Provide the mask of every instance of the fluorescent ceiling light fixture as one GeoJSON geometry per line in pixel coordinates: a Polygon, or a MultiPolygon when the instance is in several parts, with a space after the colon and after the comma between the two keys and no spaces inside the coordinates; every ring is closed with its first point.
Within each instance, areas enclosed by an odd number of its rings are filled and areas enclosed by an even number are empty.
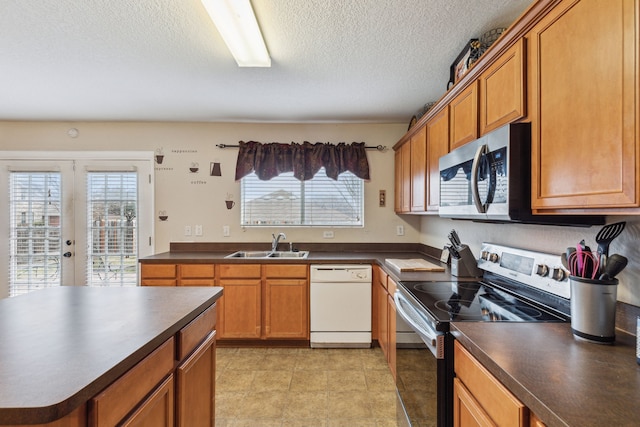
{"type": "Polygon", "coordinates": [[[211,18],[239,66],[244,67],[271,67],[271,61],[257,21],[250,0],[201,0],[211,18]]]}

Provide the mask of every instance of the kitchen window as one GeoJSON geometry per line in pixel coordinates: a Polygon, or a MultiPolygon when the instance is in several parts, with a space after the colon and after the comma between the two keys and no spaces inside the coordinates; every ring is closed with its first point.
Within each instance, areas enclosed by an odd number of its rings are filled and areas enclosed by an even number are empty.
{"type": "Polygon", "coordinates": [[[250,173],[241,179],[241,225],[250,227],[271,226],[330,226],[363,227],[364,205],[364,181],[350,172],[342,172],[336,181],[326,176],[325,168],[321,168],[312,179],[304,181],[295,179],[292,172],[281,174],[267,181],[259,180],[255,173],[250,173]]]}

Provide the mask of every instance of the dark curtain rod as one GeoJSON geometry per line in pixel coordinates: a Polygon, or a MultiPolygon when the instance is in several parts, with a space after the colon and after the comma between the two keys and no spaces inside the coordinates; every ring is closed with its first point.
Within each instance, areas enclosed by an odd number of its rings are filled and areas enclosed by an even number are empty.
{"type": "MultiPolygon", "coordinates": [[[[374,146],[366,146],[365,144],[365,149],[374,149],[380,151],[386,151],[388,147],[380,145],[374,146]]],[[[221,144],[216,144],[216,147],[218,147],[222,149],[229,148],[239,148],[239,145],[221,144]]]]}

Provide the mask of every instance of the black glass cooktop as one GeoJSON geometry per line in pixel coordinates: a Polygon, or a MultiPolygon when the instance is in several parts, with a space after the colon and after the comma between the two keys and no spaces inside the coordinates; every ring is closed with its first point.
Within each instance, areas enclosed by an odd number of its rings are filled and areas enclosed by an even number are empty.
{"type": "Polygon", "coordinates": [[[435,318],[436,322],[465,321],[481,321],[496,322],[500,321],[521,322],[560,322],[566,320],[547,311],[543,307],[534,305],[500,289],[488,285],[482,282],[401,282],[402,286],[435,318]]]}

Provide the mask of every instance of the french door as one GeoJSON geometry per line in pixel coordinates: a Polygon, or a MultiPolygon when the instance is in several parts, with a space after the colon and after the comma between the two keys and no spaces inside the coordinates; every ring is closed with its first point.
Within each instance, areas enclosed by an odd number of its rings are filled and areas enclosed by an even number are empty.
{"type": "Polygon", "coordinates": [[[9,238],[0,246],[0,297],[20,295],[40,288],[67,285],[107,286],[136,286],[139,282],[138,257],[152,254],[153,220],[153,162],[151,153],[45,153],[0,152],[0,201],[0,232],[9,238]]]}

